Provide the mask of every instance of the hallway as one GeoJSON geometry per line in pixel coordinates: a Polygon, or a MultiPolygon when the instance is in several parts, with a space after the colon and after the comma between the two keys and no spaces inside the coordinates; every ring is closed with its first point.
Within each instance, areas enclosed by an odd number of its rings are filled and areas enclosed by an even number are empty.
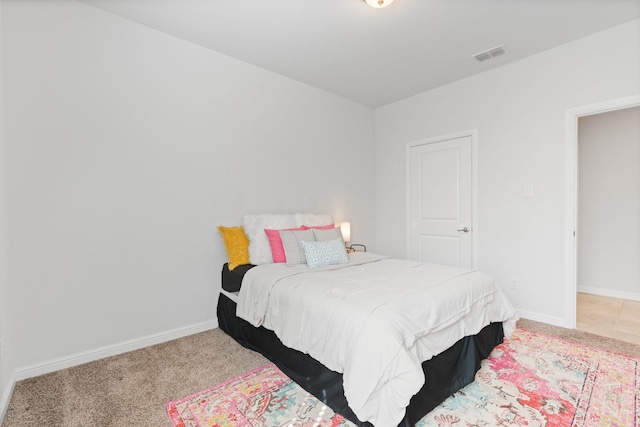
{"type": "Polygon", "coordinates": [[[587,332],[616,339],[633,343],[640,345],[640,301],[634,301],[583,293],[577,293],[577,322],[576,329],[587,332]]]}

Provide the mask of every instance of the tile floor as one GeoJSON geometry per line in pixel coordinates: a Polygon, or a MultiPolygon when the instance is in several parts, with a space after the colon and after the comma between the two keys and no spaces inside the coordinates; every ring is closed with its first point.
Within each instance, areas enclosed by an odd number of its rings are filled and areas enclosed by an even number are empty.
{"type": "Polygon", "coordinates": [[[634,301],[582,293],[577,293],[577,325],[576,329],[595,334],[633,343],[640,345],[640,301],[634,301]]]}

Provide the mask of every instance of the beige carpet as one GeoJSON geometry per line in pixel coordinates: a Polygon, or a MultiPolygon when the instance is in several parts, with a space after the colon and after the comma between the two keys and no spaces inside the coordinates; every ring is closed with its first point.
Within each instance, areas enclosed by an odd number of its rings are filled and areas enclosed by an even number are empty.
{"type": "MultiPolygon", "coordinates": [[[[165,405],[168,400],[174,400],[211,387],[221,382],[268,363],[266,359],[254,352],[243,348],[220,330],[216,329],[132,352],[18,382],[13,395],[2,427],[63,426],[83,426],[154,427],[171,426],[165,411],[165,405]]],[[[635,356],[640,358],[640,346],[597,336],[574,330],[569,330],[522,319],[517,326],[538,332],[556,336],[635,356]]]]}
{"type": "Polygon", "coordinates": [[[18,382],[9,405],[2,427],[64,426],[129,427],[152,427],[171,426],[166,413],[165,406],[167,401],[184,397],[268,363],[267,359],[256,353],[241,346],[219,329],[216,329],[187,337],[18,382]]]}

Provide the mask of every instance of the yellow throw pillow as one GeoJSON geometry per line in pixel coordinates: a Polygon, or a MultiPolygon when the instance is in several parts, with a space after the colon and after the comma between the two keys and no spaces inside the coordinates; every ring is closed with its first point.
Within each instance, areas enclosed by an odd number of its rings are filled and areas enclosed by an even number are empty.
{"type": "Polygon", "coordinates": [[[250,263],[249,258],[249,240],[244,231],[243,227],[229,227],[219,226],[218,229],[223,239],[229,260],[229,270],[232,270],[239,265],[250,263]]]}

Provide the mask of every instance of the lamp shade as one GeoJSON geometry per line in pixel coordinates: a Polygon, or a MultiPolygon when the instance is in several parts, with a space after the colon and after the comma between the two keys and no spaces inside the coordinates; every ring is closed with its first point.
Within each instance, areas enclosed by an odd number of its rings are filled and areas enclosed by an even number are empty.
{"type": "Polygon", "coordinates": [[[351,239],[351,227],[350,222],[341,222],[340,227],[341,233],[345,242],[349,242],[351,239]]]}
{"type": "Polygon", "coordinates": [[[376,8],[382,8],[387,6],[391,4],[394,0],[363,0],[370,6],[376,8]]]}

